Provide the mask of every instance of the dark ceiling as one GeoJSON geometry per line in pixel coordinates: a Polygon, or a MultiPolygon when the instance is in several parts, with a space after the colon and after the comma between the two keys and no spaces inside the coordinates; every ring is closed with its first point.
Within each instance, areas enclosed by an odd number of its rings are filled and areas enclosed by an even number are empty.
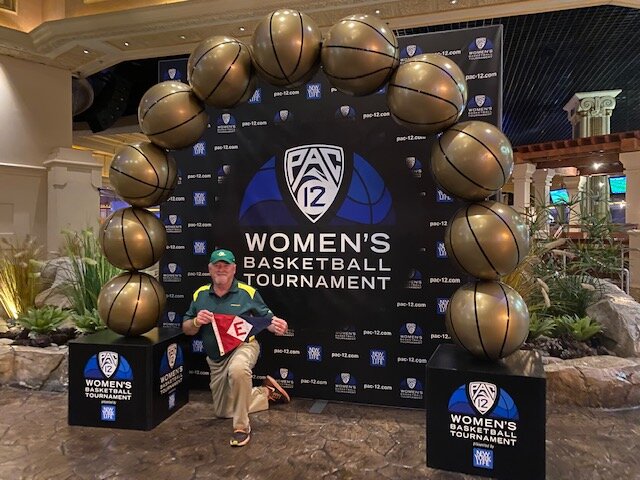
{"type": "MultiPolygon", "coordinates": [[[[489,19],[402,30],[395,32],[400,36],[439,31],[502,24],[504,39],[504,112],[503,127],[514,146],[571,138],[571,127],[563,107],[575,93],[597,90],[621,89],[611,121],[611,132],[640,130],[640,21],[640,9],[610,6],[600,6],[587,8],[528,15],[489,19]]],[[[90,78],[96,92],[96,100],[93,107],[73,120],[83,121],[95,114],[100,105],[101,89],[111,96],[114,86],[127,93],[126,104],[117,115],[135,115],[140,98],[148,88],[157,82],[157,58],[123,63],[90,78]]],[[[108,127],[93,129],[97,131],[108,127]]]]}
{"type": "Polygon", "coordinates": [[[503,129],[514,146],[571,138],[571,126],[563,107],[572,97],[574,93],[600,90],[621,89],[611,120],[611,132],[640,130],[640,9],[609,6],[595,7],[528,15],[488,19],[397,31],[398,36],[421,33],[502,24],[504,44],[503,66],[504,70],[504,108],[503,129]]]}

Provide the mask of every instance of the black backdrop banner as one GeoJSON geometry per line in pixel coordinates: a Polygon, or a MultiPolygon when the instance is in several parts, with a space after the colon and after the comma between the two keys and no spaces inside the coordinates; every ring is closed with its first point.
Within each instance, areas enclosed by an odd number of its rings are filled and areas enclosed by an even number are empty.
{"type": "MultiPolygon", "coordinates": [[[[161,279],[168,296],[168,310],[160,325],[178,327],[196,289],[210,282],[207,267],[209,253],[217,246],[233,250],[238,260],[238,278],[257,288],[273,312],[289,322],[290,330],[285,337],[261,334],[262,355],[254,371],[256,380],[272,375],[295,396],[423,408],[423,381],[426,361],[440,343],[449,341],[443,319],[449,297],[467,278],[448,261],[443,241],[447,221],[460,205],[437,188],[428,170],[429,152],[435,137],[410,133],[391,119],[386,104],[386,88],[368,97],[351,97],[334,90],[320,71],[311,81],[297,88],[277,89],[262,83],[250,101],[234,110],[209,110],[210,125],[202,139],[191,148],[174,152],[180,176],[174,195],[160,207],[170,243],[161,261],[161,279]]],[[[461,121],[475,119],[499,125],[501,114],[501,25],[399,38],[403,58],[426,53],[442,53],[457,63],[466,74],[470,99],[461,121]]],[[[207,386],[208,372],[200,339],[191,339],[192,386],[207,386]]],[[[174,78],[186,79],[186,60],[166,63],[174,78]]],[[[160,79],[170,78],[159,64],[160,79]]]]}

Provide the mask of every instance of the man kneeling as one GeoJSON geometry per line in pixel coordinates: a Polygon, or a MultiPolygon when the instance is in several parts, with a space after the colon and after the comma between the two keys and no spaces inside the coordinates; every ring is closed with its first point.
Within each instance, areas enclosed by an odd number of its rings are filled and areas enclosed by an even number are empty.
{"type": "Polygon", "coordinates": [[[248,337],[230,352],[218,333],[218,322],[249,322],[243,326],[238,326],[237,331],[241,333],[252,326],[247,324],[254,321],[249,315],[254,316],[256,326],[251,333],[260,328],[258,324],[262,321],[262,327],[277,335],[284,335],[288,328],[287,322],[275,316],[266,305],[258,292],[254,288],[235,279],[236,268],[235,257],[229,250],[218,249],[212,253],[208,267],[212,282],[196,290],[182,326],[183,332],[188,335],[201,334],[210,370],[210,385],[215,416],[233,419],[233,434],[229,444],[236,447],[244,446],[249,442],[251,431],[248,414],[268,409],[270,403],[288,403],[290,399],[286,391],[271,377],[267,376],[262,387],[252,387],[252,370],[259,356],[260,348],[254,336],[248,337]]]}

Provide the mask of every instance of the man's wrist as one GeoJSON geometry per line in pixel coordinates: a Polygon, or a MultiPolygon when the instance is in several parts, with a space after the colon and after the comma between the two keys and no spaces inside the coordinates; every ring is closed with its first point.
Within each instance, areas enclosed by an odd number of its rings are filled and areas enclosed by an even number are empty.
{"type": "Polygon", "coordinates": [[[193,320],[193,325],[197,328],[199,329],[201,325],[200,324],[199,322],[198,324],[197,317],[194,317],[193,320]]]}

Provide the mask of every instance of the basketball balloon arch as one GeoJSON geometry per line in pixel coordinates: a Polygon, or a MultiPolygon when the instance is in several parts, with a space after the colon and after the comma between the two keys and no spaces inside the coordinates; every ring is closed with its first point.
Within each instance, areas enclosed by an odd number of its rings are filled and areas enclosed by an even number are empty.
{"type": "Polygon", "coordinates": [[[310,79],[321,65],[331,85],[346,94],[360,96],[378,92],[388,81],[387,104],[394,121],[417,133],[440,134],[431,154],[431,169],[436,180],[446,192],[469,202],[454,215],[445,233],[445,244],[451,258],[477,280],[460,287],[451,298],[446,314],[446,328],[456,343],[475,356],[495,360],[509,355],[521,347],[528,334],[529,314],[525,302],[518,293],[498,279],[514,270],[529,250],[528,229],[519,214],[504,204],[484,200],[503,187],[513,169],[513,152],[509,140],[493,125],[478,121],[458,123],[467,102],[467,84],[462,70],[448,58],[435,54],[422,54],[401,63],[397,38],[385,23],[372,15],[351,15],[331,27],[323,40],[318,26],[306,14],[285,8],[269,14],[257,25],[250,47],[229,36],[214,36],[199,44],[188,59],[188,85],[170,80],[150,87],[141,100],[138,111],[140,128],[150,141],[125,146],[115,156],[110,169],[110,180],[117,194],[133,206],[116,211],[104,222],[99,238],[108,261],[128,271],[111,279],[102,289],[98,303],[100,316],[110,330],[132,337],[153,329],[165,306],[164,288],[152,277],[139,271],[157,262],[166,246],[166,232],[161,222],[143,208],[165,202],[176,186],[177,168],[167,150],[184,148],[197,142],[209,124],[205,104],[218,108],[231,108],[250,99],[256,86],[256,74],[268,83],[282,88],[301,85],[310,79]]]}

